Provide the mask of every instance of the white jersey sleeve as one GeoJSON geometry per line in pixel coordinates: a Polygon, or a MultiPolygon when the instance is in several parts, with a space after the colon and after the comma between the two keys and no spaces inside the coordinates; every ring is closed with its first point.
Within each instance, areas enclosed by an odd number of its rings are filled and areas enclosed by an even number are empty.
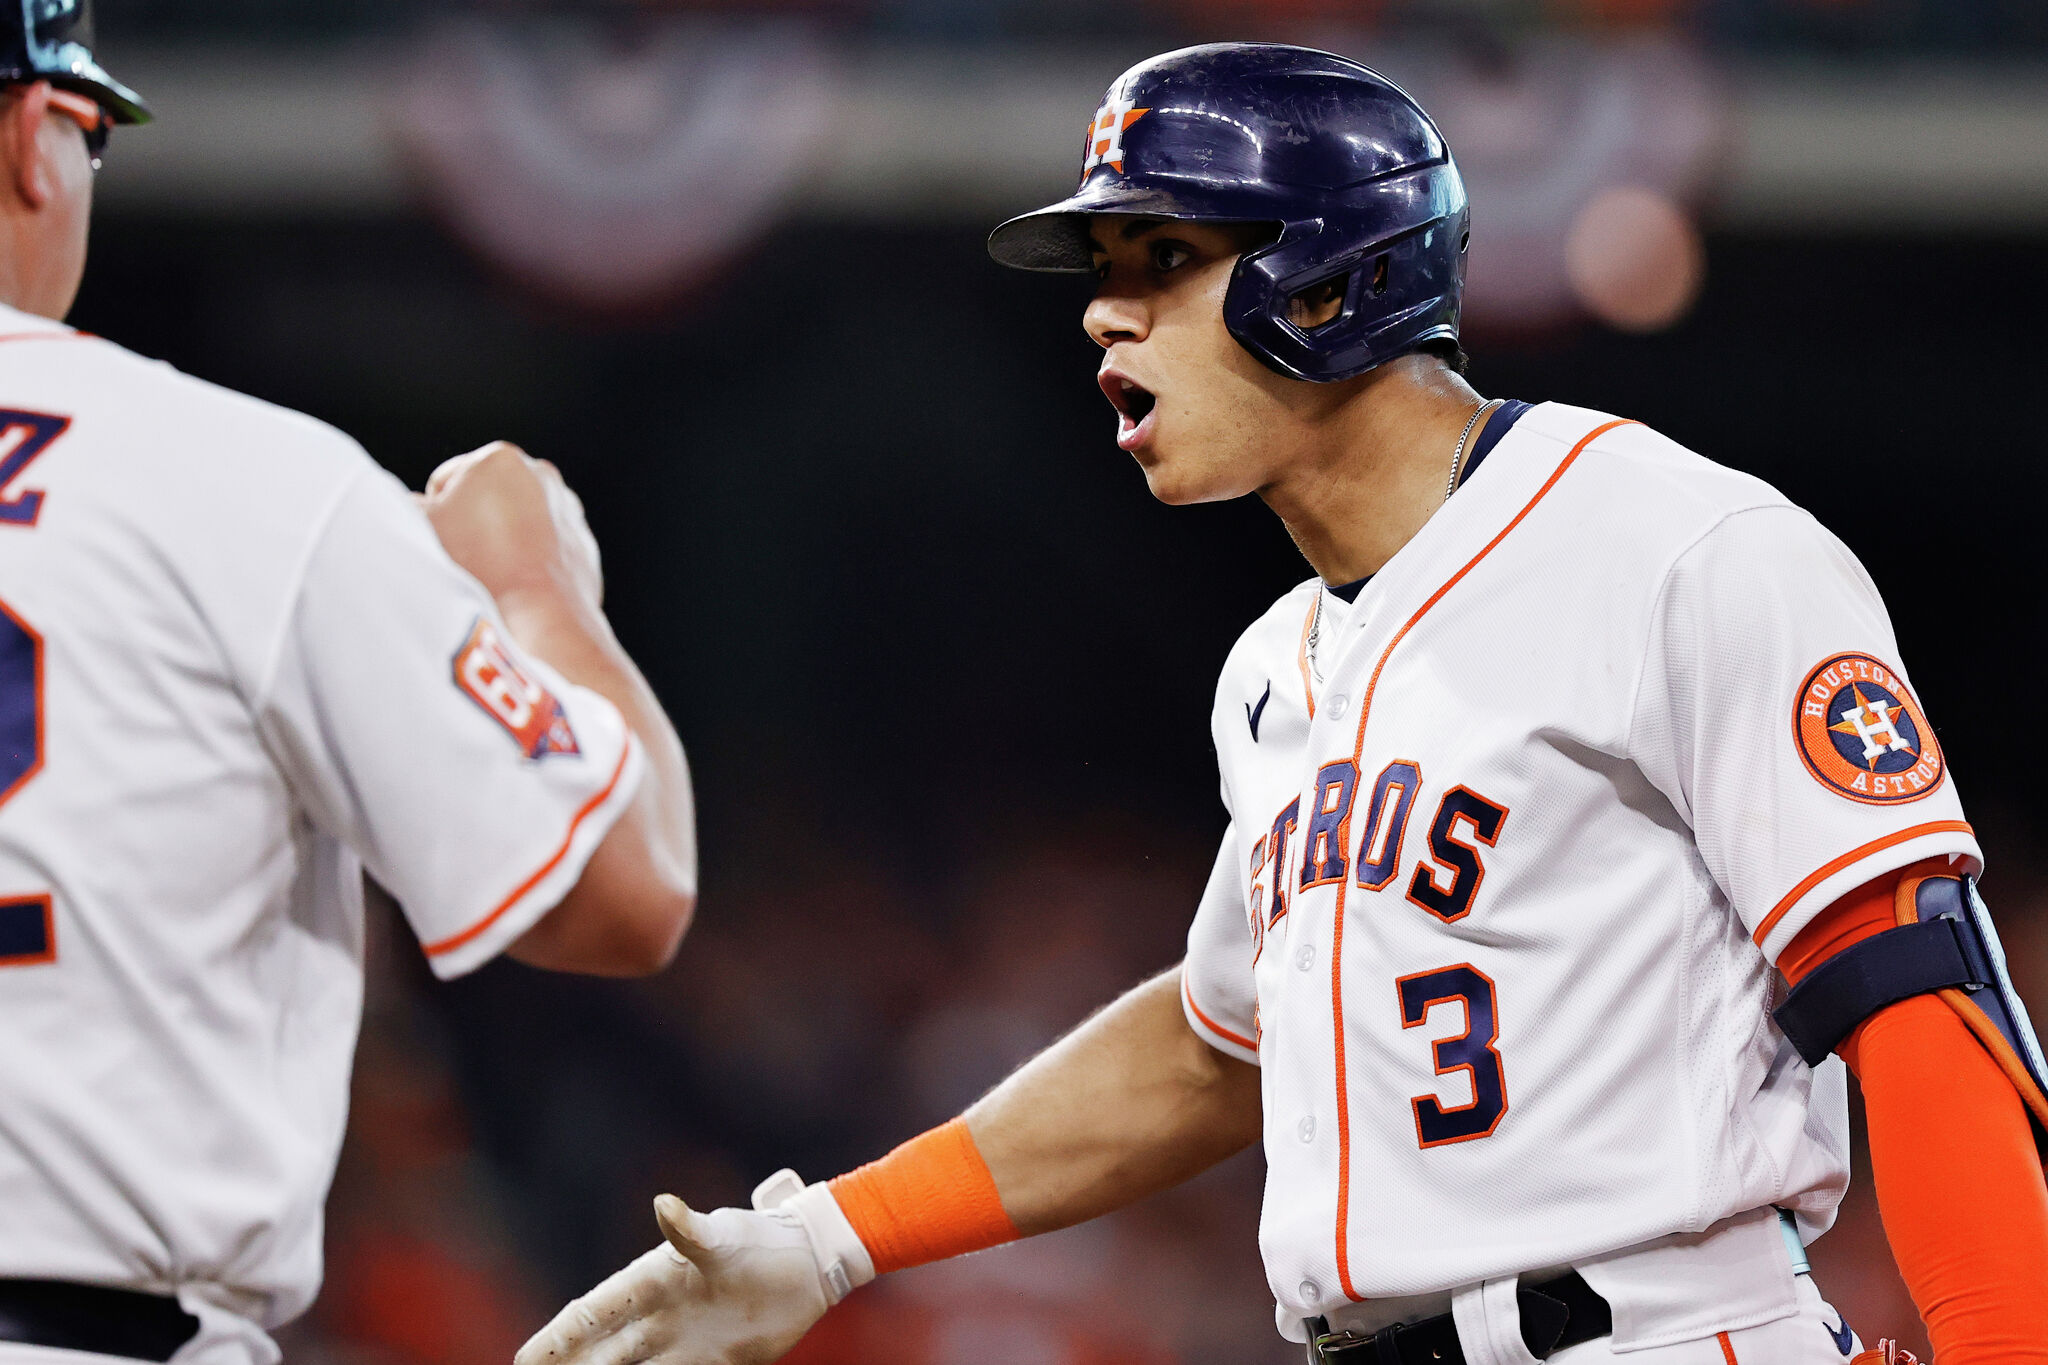
{"type": "Polygon", "coordinates": [[[1782,504],[1741,510],[1721,519],[1673,562],[1656,604],[1631,723],[1630,746],[1639,765],[1692,826],[1700,856],[1756,941],[1772,961],[1816,914],[1853,888],[1899,867],[1934,855],[1960,856],[1974,872],[1982,860],[1931,725],[1906,679],[1890,620],[1872,581],[1850,551],[1803,510],[1782,504]]]}
{"type": "Polygon", "coordinates": [[[1224,1053],[1254,1065],[1258,1063],[1257,1001],[1252,970],[1257,949],[1247,916],[1245,880],[1238,865],[1238,841],[1234,825],[1226,831],[1190,930],[1182,981],[1182,1003],[1190,1025],[1199,1036],[1224,1053]]]}
{"type": "Polygon", "coordinates": [[[454,977],[485,963],[530,928],[572,888],[589,858],[633,796],[643,766],[637,745],[617,708],[596,693],[569,683],[514,645],[485,589],[448,557],[410,494],[390,475],[368,468],[347,486],[309,552],[297,595],[257,703],[265,738],[314,824],[358,853],[367,871],[399,901],[439,976],[454,977]]]}

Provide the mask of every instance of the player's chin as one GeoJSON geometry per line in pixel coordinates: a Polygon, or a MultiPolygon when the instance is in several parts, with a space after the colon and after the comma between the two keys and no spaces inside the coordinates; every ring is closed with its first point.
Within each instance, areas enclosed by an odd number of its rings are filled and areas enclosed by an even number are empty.
{"type": "Polygon", "coordinates": [[[1133,453],[1145,476],[1149,490],[1158,501],[1171,506],[1180,506],[1227,500],[1245,492],[1234,481],[1219,477],[1218,472],[1198,459],[1167,457],[1153,445],[1133,453]]]}

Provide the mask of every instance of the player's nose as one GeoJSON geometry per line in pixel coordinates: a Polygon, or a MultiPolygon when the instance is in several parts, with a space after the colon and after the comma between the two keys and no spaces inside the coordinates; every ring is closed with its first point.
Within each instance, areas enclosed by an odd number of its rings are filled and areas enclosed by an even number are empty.
{"type": "Polygon", "coordinates": [[[1136,341],[1144,339],[1149,330],[1149,315],[1141,303],[1132,297],[1114,292],[1105,286],[1090,302],[1084,311],[1083,326],[1090,338],[1105,349],[1120,341],[1136,341]]]}

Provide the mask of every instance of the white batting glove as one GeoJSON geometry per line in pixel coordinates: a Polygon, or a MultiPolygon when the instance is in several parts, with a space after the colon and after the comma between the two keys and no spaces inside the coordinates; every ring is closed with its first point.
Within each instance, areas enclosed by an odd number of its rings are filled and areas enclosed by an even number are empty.
{"type": "Polygon", "coordinates": [[[514,1365],[766,1365],[789,1351],[830,1307],[875,1276],[870,1256],[824,1184],[807,1186],[786,1169],[756,1188],[753,1210],[721,1209],[706,1216],[667,1194],[655,1200],[656,1217],[667,1240],[565,1308],[518,1352],[514,1365]]]}

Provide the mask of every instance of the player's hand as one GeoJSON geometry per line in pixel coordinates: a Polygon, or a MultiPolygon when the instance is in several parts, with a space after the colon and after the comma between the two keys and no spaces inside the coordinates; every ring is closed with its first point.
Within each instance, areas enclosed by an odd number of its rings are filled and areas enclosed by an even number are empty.
{"type": "Polygon", "coordinates": [[[656,1215],[667,1241],[567,1306],[519,1351],[514,1365],[766,1365],[789,1351],[846,1290],[830,1282],[803,1217],[787,1205],[763,1212],[728,1208],[701,1215],[671,1195],[656,1200],[656,1215]]]}
{"type": "Polygon", "coordinates": [[[422,503],[443,547],[499,601],[535,592],[565,594],[579,606],[596,612],[604,594],[598,546],[586,523],[581,502],[549,461],[534,459],[509,443],[497,442],[443,463],[431,476],[422,503]]]}

